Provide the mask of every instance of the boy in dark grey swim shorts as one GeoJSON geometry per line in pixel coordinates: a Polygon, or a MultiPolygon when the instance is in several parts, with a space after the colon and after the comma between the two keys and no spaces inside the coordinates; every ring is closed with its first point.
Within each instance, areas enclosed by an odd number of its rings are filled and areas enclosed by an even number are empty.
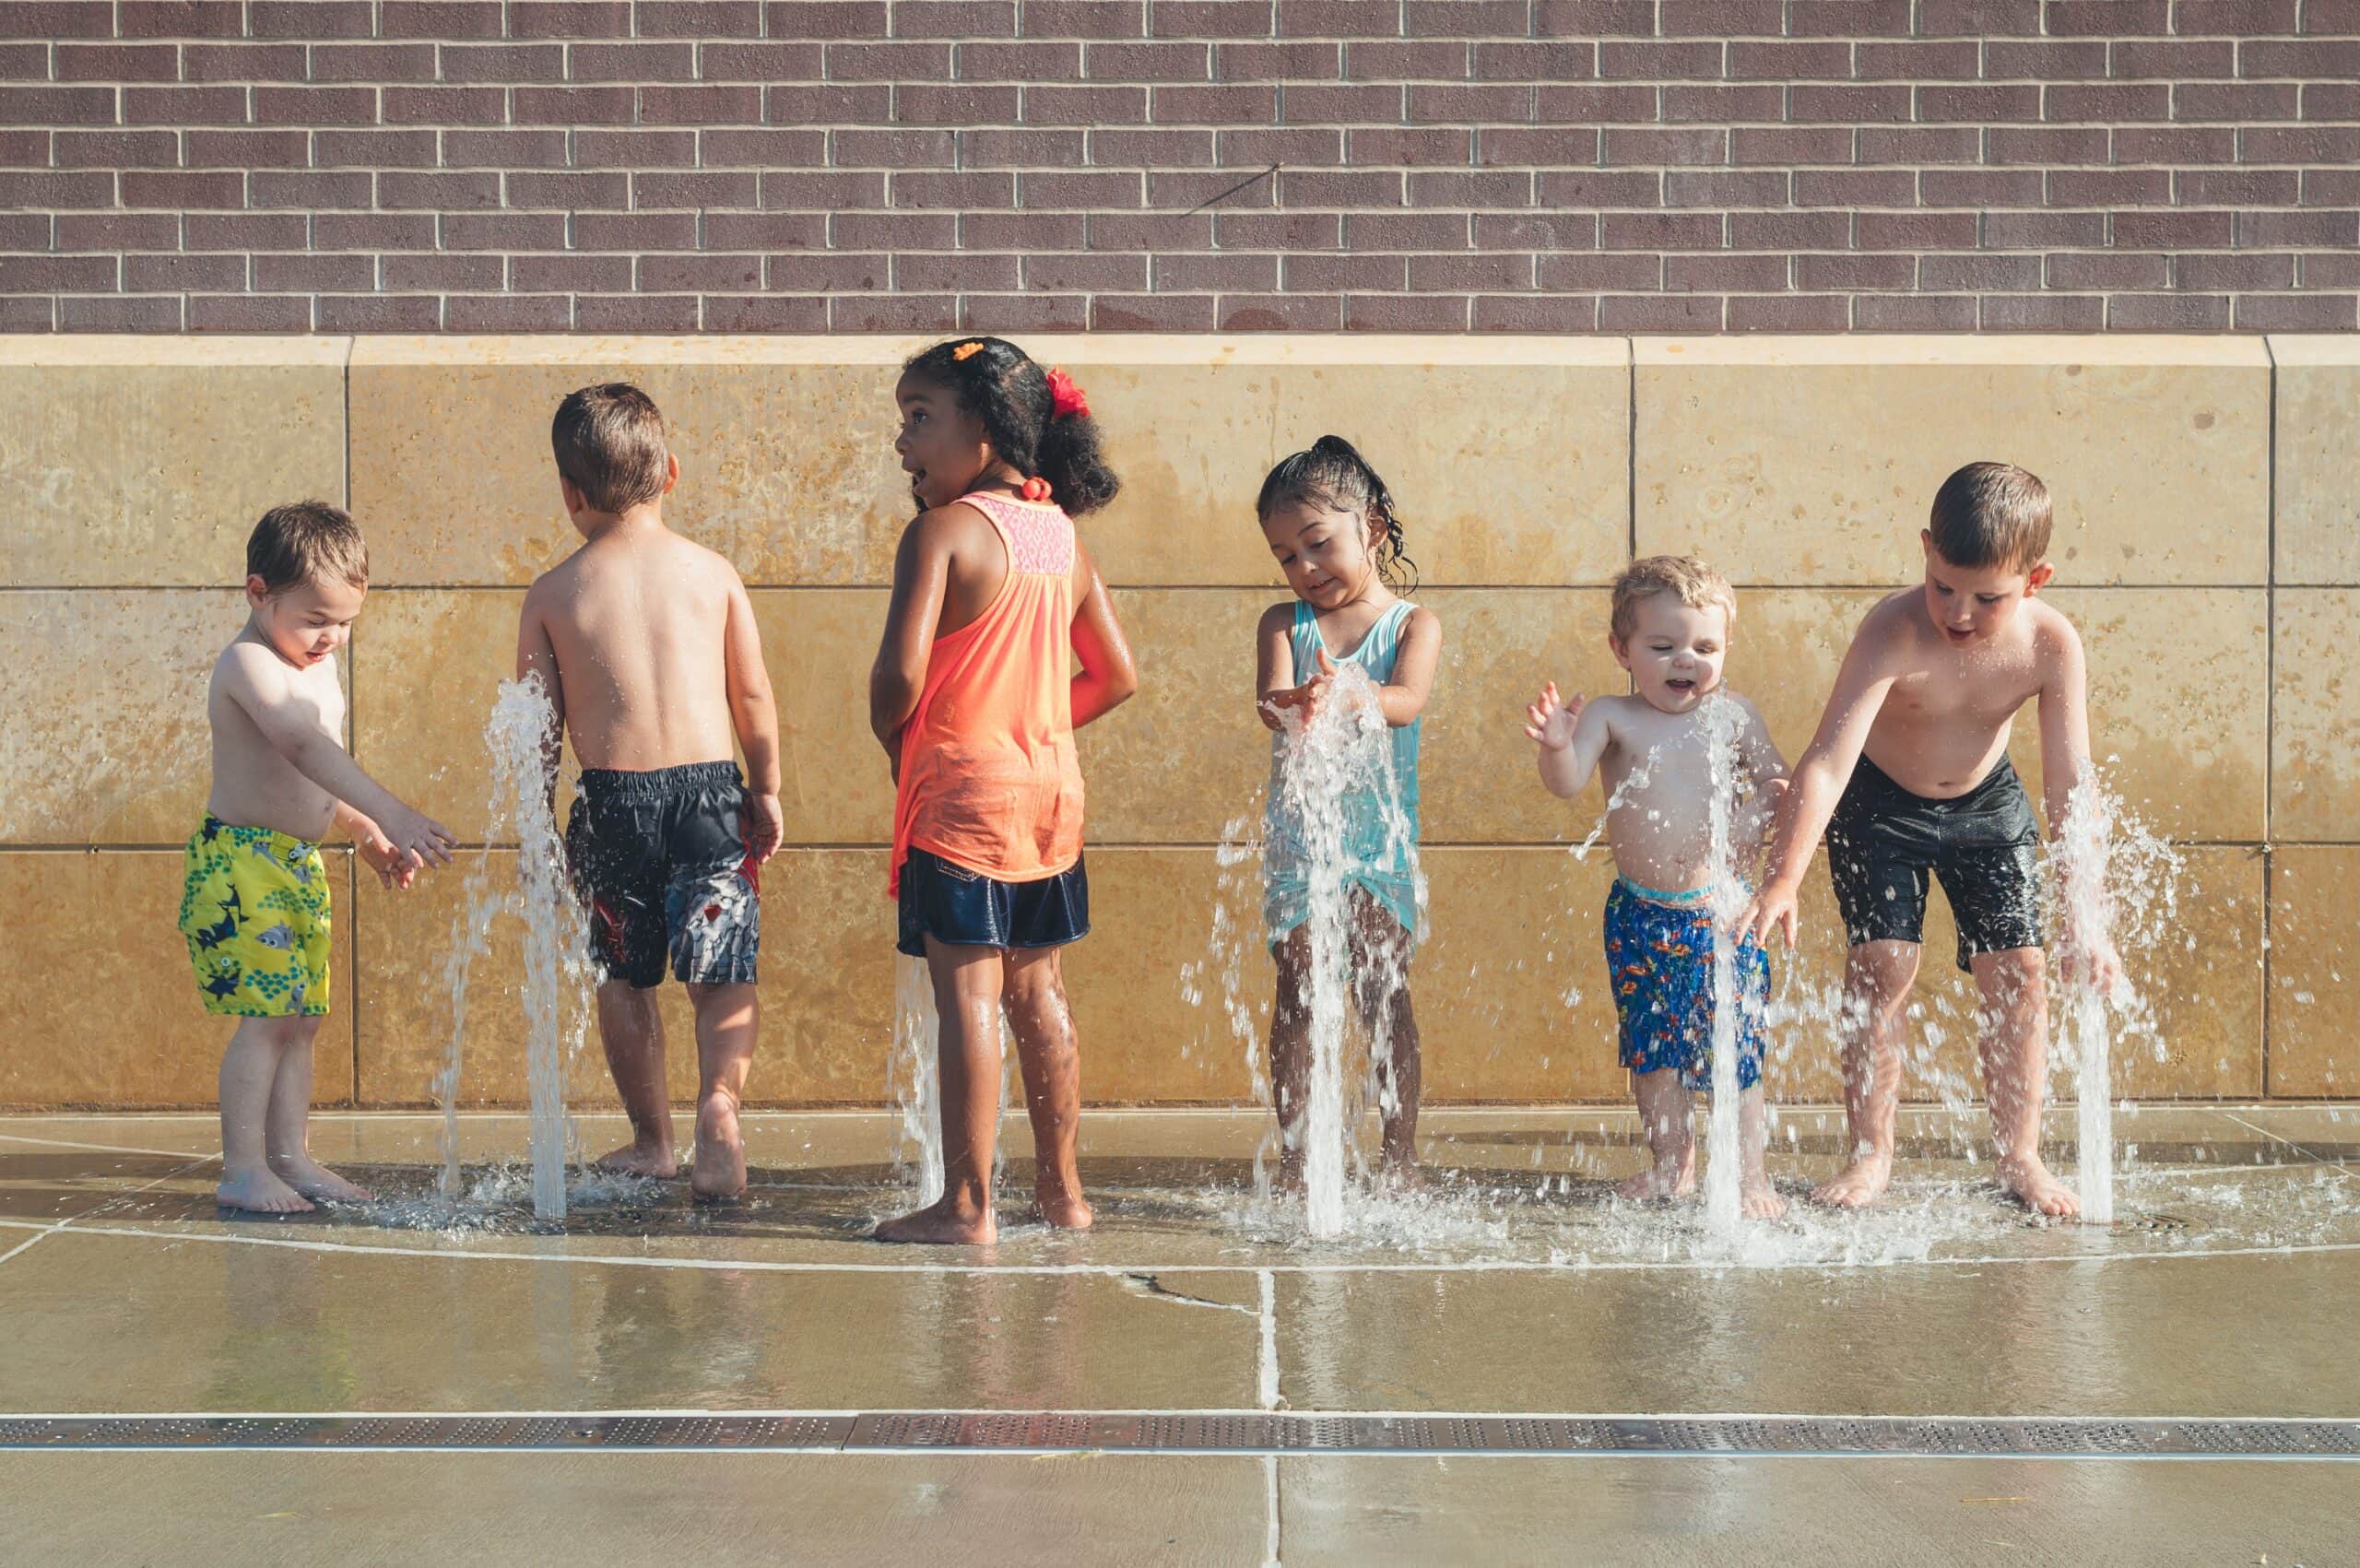
{"type": "MultiPolygon", "coordinates": [[[[1874,1201],[1891,1180],[1905,1008],[1915,978],[1929,878],[1941,880],[1958,921],[1960,962],[1979,988],[1981,1055],[2003,1184],[2030,1208],[2052,1217],[2079,1213],[2079,1199],[2047,1171],[2037,1150],[2047,1041],[2047,975],[2037,889],[2038,824],[2005,750],[2012,716],[2037,699],[2047,824],[2061,839],[2070,811],[2086,808],[2089,754],[2084,652],[2072,624],[2036,595],[2049,581],[2050,497],[2038,477],[2011,464],[1971,463],[1941,485],[1922,536],[1925,582],[1883,600],[1868,614],[1847,654],[1818,729],[1782,806],[1769,876],[1744,919],[1759,940],[1779,926],[1792,944],[1800,883],[1824,831],[1834,884],[1851,945],[1847,967],[1845,1064],[1851,1149],[1844,1170],[1812,1194],[1815,1201],[1849,1208],[1874,1201]]],[[[2069,928],[2059,933],[2059,964],[2101,990],[2119,983],[2121,967],[2107,932],[2069,928]]]]}

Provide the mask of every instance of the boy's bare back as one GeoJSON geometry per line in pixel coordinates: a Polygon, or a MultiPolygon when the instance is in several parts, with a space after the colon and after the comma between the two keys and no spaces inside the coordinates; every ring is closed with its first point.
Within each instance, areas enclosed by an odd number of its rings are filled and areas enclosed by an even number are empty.
{"type": "Polygon", "coordinates": [[[738,573],[726,560],[647,517],[614,525],[536,582],[526,595],[520,626],[520,666],[544,675],[581,767],[642,772],[732,759],[735,753],[731,702],[733,654],[758,668],[760,658],[750,604],[738,573]]]}
{"type": "Polygon", "coordinates": [[[1947,799],[1965,793],[1987,777],[2006,749],[2013,716],[2029,700],[2043,699],[2045,723],[2061,720],[2060,707],[2079,711],[2083,690],[2083,657],[2079,637],[2066,617],[2037,598],[2027,599],[1999,637],[1959,647],[1929,616],[1924,591],[1913,587],[1885,597],[1863,620],[1831,697],[1826,725],[1850,727],[1862,708],[1873,707],[1860,752],[1905,789],[1929,799],[1947,799]]]}

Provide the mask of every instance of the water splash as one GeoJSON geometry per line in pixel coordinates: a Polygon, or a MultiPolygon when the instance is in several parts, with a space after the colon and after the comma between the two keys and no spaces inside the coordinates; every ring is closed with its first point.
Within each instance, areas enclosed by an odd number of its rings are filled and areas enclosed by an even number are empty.
{"type": "Polygon", "coordinates": [[[1704,1179],[1705,1232],[1709,1238],[1727,1246],[1738,1240],[1740,1218],[1740,1018],[1735,925],[1748,897],[1735,831],[1740,775],[1739,748],[1748,725],[1745,712],[1736,701],[1716,692],[1698,704],[1697,720],[1708,759],[1706,806],[1711,890],[1707,896],[1713,939],[1711,972],[1713,1015],[1710,1043],[1710,1102],[1704,1179]]]}
{"type": "Polygon", "coordinates": [[[892,1167],[898,1182],[914,1184],[918,1207],[929,1206],[942,1197],[945,1183],[939,1102],[939,1025],[928,967],[924,960],[897,953],[893,1054],[889,1064],[889,1085],[895,1110],[892,1167]]]}
{"type": "MultiPolygon", "coordinates": [[[[2074,932],[2106,933],[2125,954],[2159,949],[2177,927],[2178,894],[2185,864],[2178,851],[2130,812],[2093,766],[2071,791],[2050,848],[2045,879],[2051,905],[2052,936],[2061,944],[2074,932]]],[[[2109,992],[2100,992],[2078,966],[2059,984],[2053,1053],[2076,1067],[2077,1176],[2084,1221],[2110,1225],[2115,1218],[2112,1058],[2116,1043],[2148,1038],[2161,1047],[2151,1003],[2127,978],[2109,992]]]]}
{"type": "Polygon", "coordinates": [[[501,683],[485,731],[493,778],[486,824],[488,840],[511,831],[518,843],[516,888],[497,893],[489,888],[489,852],[478,859],[446,964],[454,1021],[445,1063],[433,1086],[443,1111],[442,1194],[447,1201],[460,1197],[456,1120],[469,987],[475,961],[487,949],[492,923],[504,912],[521,915],[525,928],[523,999],[530,1112],[528,1138],[534,1213],[540,1221],[562,1220],[566,1211],[568,1151],[572,1139],[564,1100],[565,1062],[579,1048],[588,1019],[584,998],[592,978],[584,914],[572,892],[554,817],[549,771],[560,741],[554,708],[537,676],[501,683]]]}
{"type": "MultiPolygon", "coordinates": [[[[1275,756],[1270,837],[1287,857],[1304,867],[1308,961],[1304,994],[1309,1049],[1308,1079],[1294,1150],[1301,1162],[1306,1229],[1315,1239],[1335,1237],[1347,1226],[1348,1179],[1365,1165],[1356,1141],[1367,1084],[1348,1082],[1353,1018],[1387,1020],[1407,980],[1398,962],[1378,953],[1355,950],[1351,874],[1357,856],[1392,864],[1398,856],[1411,866],[1416,906],[1422,913],[1427,896],[1394,762],[1393,741],[1370,677],[1349,664],[1332,677],[1326,697],[1307,722],[1300,710],[1286,710],[1275,756]],[[1382,844],[1355,843],[1367,830],[1367,802],[1375,802],[1382,844]]],[[[1398,1111],[1398,1090],[1379,1061],[1390,1062],[1387,1041],[1370,1042],[1371,1066],[1382,1115],[1398,1111]]]]}

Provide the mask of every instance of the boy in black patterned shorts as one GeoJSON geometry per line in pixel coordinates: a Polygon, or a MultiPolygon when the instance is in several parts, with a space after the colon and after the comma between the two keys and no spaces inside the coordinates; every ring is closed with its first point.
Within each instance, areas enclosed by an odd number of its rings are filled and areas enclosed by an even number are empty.
{"type": "MultiPolygon", "coordinates": [[[[2012,719],[2024,703],[2037,698],[2047,815],[2052,835],[2061,838],[2073,790],[2090,772],[2084,654],[2071,623],[2036,596],[2049,579],[2050,497],[2037,477],[2010,464],[1970,463],[1943,482],[1921,537],[1927,571],[1923,585],[1888,596],[1868,614],[1846,656],[1818,729],[1782,806],[1769,878],[1746,913],[1744,928],[1764,942],[1776,926],[1793,943],[1799,885],[1823,831],[1848,940],[1844,1048],[1850,1154],[1841,1173],[1812,1193],[1813,1201],[1851,1208],[1875,1201],[1890,1181],[1900,1082],[1902,1015],[1916,974],[1929,877],[1941,881],[1959,926],[1958,962],[1978,984],[1981,1060],[2004,1185],[2038,1214],[2076,1215],[2079,1199],[2047,1171],[2037,1151],[2047,1044],[2047,984],[2037,878],[2039,826],[2005,751],[2012,719]]],[[[2121,966],[2106,931],[2060,931],[2060,963],[2101,990],[2118,984],[2121,966]]]]}

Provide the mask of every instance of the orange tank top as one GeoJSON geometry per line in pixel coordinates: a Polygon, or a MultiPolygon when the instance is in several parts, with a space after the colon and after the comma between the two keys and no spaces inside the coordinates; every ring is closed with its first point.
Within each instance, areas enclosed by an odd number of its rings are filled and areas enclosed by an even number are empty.
{"type": "Polygon", "coordinates": [[[977,492],[961,499],[990,520],[1009,552],[1009,573],[996,599],[975,621],[934,642],[920,700],[903,733],[889,893],[897,893],[901,869],[914,847],[1002,882],[1041,881],[1073,867],[1083,850],[1083,790],[1070,713],[1075,525],[1059,506],[977,492]]]}

